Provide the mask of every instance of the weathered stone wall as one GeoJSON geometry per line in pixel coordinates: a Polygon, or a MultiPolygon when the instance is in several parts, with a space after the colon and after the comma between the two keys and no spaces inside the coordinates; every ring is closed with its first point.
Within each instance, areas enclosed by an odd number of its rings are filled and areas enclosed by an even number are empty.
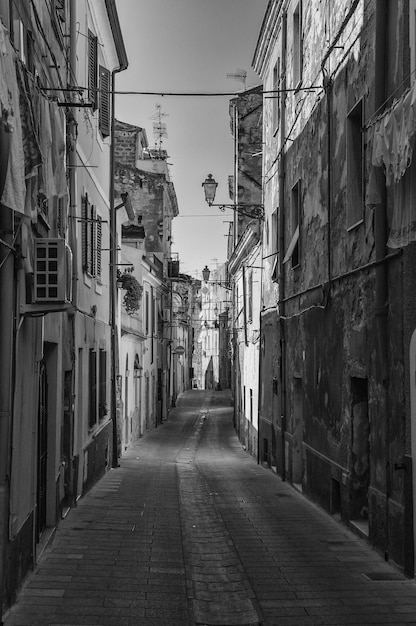
{"type": "MultiPolygon", "coordinates": [[[[286,349],[279,399],[287,422],[272,428],[273,416],[267,406],[274,406],[271,378],[262,376],[260,459],[265,446],[270,453],[273,433],[277,436],[278,470],[294,483],[302,482],[304,491],[332,513],[338,512],[346,519],[368,521],[371,541],[399,564],[404,564],[404,472],[396,470],[406,452],[405,373],[408,346],[416,321],[403,325],[403,302],[410,311],[414,298],[405,294],[414,293],[413,252],[407,250],[404,277],[400,255],[385,262],[388,300],[385,334],[380,332],[380,311],[376,310],[376,259],[375,212],[381,208],[364,205],[362,219],[349,229],[347,218],[347,196],[353,181],[347,165],[347,127],[350,110],[362,99],[364,112],[363,127],[377,109],[375,53],[375,1],[361,0],[329,56],[322,62],[330,44],[339,31],[352,4],[351,0],[322,3],[313,0],[303,3],[303,78],[300,91],[281,94],[281,105],[285,105],[285,137],[282,145],[279,129],[272,128],[272,98],[264,107],[264,150],[263,167],[266,214],[263,295],[265,311],[277,306],[281,315],[279,333],[286,349]],[[283,258],[293,237],[292,209],[294,185],[300,184],[299,263],[292,263],[290,256],[282,266],[283,277],[278,294],[277,273],[272,274],[275,260],[272,213],[278,209],[280,215],[278,236],[283,236],[283,258]],[[280,178],[282,158],[285,178],[280,178]],[[319,85],[316,91],[301,88],[319,85]]],[[[386,94],[402,88],[406,64],[403,60],[404,2],[390,2],[388,16],[386,94]]],[[[293,11],[298,2],[284,2],[287,15],[286,87],[293,90],[293,11]]],[[[272,71],[282,51],[282,23],[275,25],[274,42],[262,77],[266,90],[273,89],[272,71]]],[[[369,133],[364,133],[364,184],[369,182],[370,151],[366,149],[369,133]]],[[[270,371],[276,351],[266,344],[261,367],[270,371]]],[[[262,324],[264,337],[274,336],[264,314],[262,324]]],[[[390,220],[394,195],[388,190],[388,216],[390,220]]]]}

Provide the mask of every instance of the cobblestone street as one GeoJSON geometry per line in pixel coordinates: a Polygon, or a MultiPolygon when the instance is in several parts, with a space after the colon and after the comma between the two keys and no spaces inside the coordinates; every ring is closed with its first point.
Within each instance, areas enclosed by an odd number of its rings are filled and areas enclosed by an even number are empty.
{"type": "Polygon", "coordinates": [[[281,481],[273,472],[261,466],[243,450],[234,432],[229,392],[192,391],[183,395],[166,423],[148,434],[126,453],[119,468],[110,471],[60,524],[54,538],[25,584],[17,603],[6,617],[5,626],[52,626],[99,625],[103,626],[176,625],[317,625],[416,624],[416,583],[405,578],[365,542],[307,500],[290,485],[281,481]]]}

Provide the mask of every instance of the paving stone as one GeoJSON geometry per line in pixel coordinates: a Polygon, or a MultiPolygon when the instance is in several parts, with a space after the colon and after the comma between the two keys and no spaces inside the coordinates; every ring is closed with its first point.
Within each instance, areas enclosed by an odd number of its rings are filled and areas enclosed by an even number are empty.
{"type": "Polygon", "coordinates": [[[27,579],[16,603],[5,617],[4,626],[253,626],[260,623],[264,626],[410,625],[416,626],[416,583],[402,577],[362,540],[318,508],[243,451],[233,430],[229,392],[191,391],[180,397],[168,420],[159,428],[146,434],[121,458],[120,467],[107,473],[58,526],[53,541],[27,579]],[[390,573],[393,580],[376,580],[390,573]]]}

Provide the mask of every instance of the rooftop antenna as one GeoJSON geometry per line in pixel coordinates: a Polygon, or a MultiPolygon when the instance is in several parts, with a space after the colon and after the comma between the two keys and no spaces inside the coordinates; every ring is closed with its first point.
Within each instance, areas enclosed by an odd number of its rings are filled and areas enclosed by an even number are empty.
{"type": "Polygon", "coordinates": [[[237,70],[233,73],[227,73],[226,78],[229,79],[235,80],[244,84],[244,89],[246,89],[246,84],[247,72],[243,69],[235,69],[237,70]]]}
{"type": "Polygon", "coordinates": [[[156,109],[155,114],[149,119],[157,120],[153,122],[153,133],[155,140],[155,148],[161,155],[163,148],[163,138],[168,136],[167,129],[167,125],[161,120],[169,114],[162,112],[161,104],[155,104],[156,109]]]}

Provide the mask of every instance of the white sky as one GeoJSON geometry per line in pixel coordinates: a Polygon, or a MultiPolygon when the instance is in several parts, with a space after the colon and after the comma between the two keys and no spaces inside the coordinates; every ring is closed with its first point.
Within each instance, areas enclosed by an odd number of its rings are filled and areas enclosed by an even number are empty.
{"type": "MultiPolygon", "coordinates": [[[[240,68],[247,71],[247,87],[259,84],[261,79],[251,70],[251,63],[268,0],[117,0],[117,8],[129,63],[128,70],[117,75],[116,89],[121,91],[182,92],[234,92],[244,88],[244,84],[225,77],[240,68]]],[[[178,199],[179,215],[173,222],[173,252],[179,252],[180,271],[196,277],[205,265],[215,269],[215,259],[222,264],[226,259],[226,238],[231,212],[222,213],[218,208],[209,208],[205,201],[201,185],[208,173],[212,173],[219,184],[215,202],[229,203],[228,190],[228,177],[233,171],[232,139],[228,115],[229,97],[186,97],[131,95],[116,95],[116,119],[145,128],[150,145],[154,146],[153,119],[157,104],[161,104],[168,133],[163,144],[169,155],[170,171],[178,199]]]]}

